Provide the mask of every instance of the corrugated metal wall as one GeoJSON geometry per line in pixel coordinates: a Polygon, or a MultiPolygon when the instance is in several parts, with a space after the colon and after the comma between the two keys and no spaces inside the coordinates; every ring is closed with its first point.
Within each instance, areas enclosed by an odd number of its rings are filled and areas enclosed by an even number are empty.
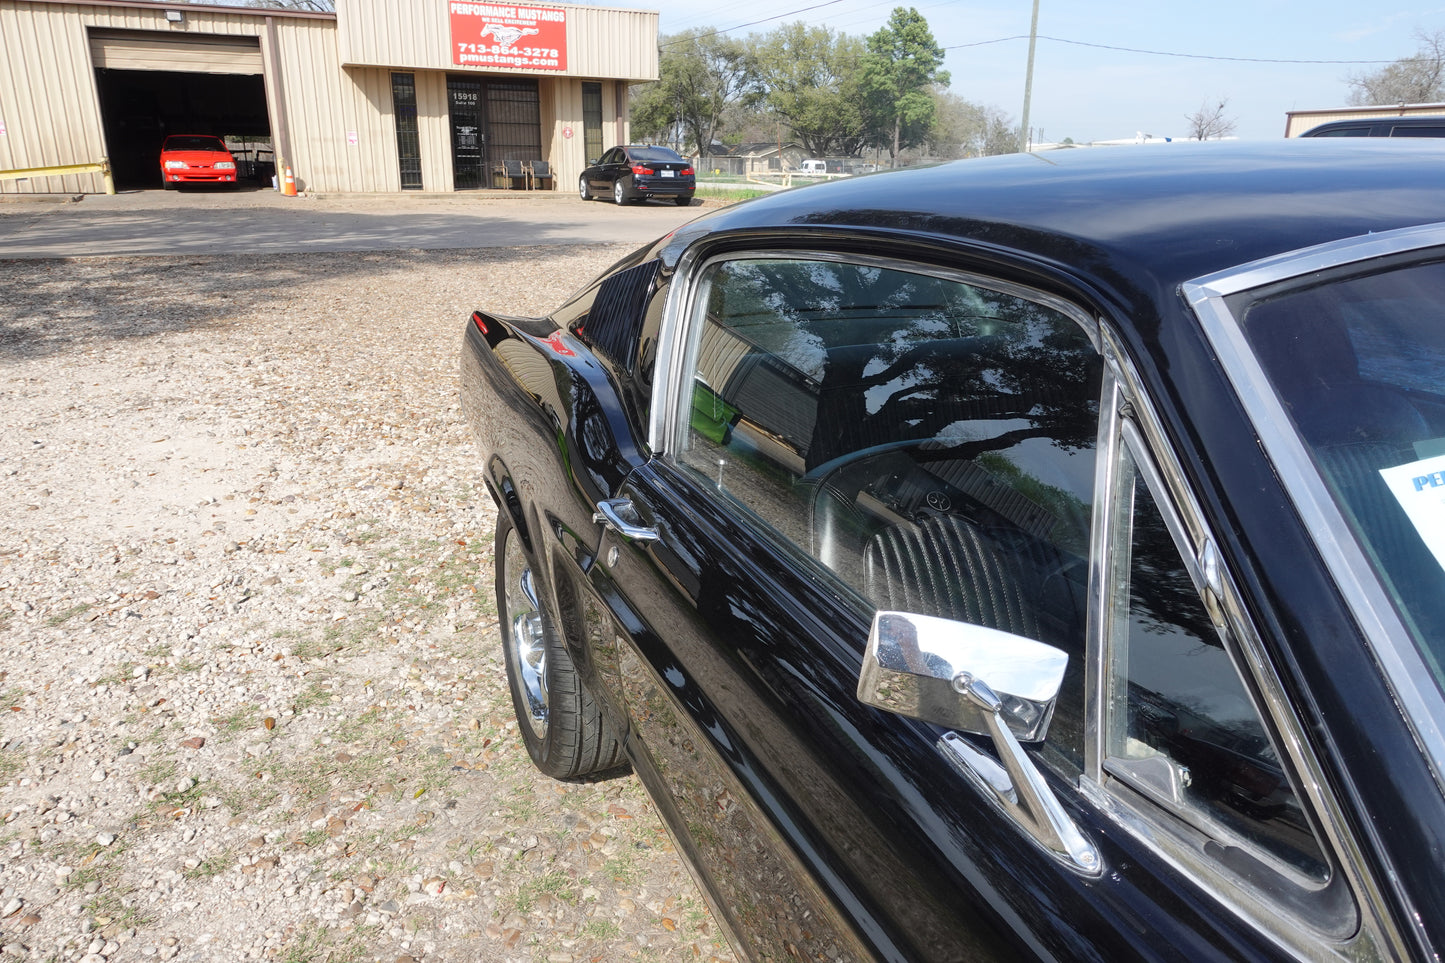
{"type": "Polygon", "coordinates": [[[448,4],[442,0],[338,0],[339,43],[342,63],[387,66],[413,69],[618,79],[639,82],[658,78],[658,51],[656,45],[658,18],[657,12],[561,4],[536,4],[566,9],[567,27],[567,68],[562,71],[476,68],[453,65],[448,4]]]}
{"type": "MultiPolygon", "coordinates": [[[[77,7],[0,1],[0,37],[4,38],[0,53],[0,123],[4,123],[4,134],[0,136],[0,168],[9,170],[99,162],[104,152],[99,106],[84,25],[77,7]]],[[[18,181],[0,180],[0,191],[84,193],[104,190],[101,175],[75,175],[18,181]]]]}

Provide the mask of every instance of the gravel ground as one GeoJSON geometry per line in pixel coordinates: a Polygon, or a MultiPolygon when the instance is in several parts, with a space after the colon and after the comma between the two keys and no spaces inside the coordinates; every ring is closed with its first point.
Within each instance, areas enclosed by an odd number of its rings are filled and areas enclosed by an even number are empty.
{"type": "Polygon", "coordinates": [[[634,776],[586,786],[555,783],[534,772],[514,728],[491,596],[493,507],[476,479],[480,459],[456,407],[456,360],[463,323],[471,307],[542,314],[624,252],[617,246],[330,255],[0,261],[0,622],[0,960],[431,961],[731,960],[731,955],[634,776]]]}

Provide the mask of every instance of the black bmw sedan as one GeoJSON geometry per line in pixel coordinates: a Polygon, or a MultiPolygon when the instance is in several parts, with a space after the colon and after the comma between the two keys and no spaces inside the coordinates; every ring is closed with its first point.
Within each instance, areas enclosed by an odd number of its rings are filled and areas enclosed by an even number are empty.
{"type": "Polygon", "coordinates": [[[610,197],[620,206],[639,200],[655,198],[668,199],[680,206],[690,205],[695,191],[695,171],[687,161],[674,151],[666,147],[629,145],[612,148],[584,170],[579,179],[579,195],[583,201],[599,197],[610,197]]]}
{"type": "Polygon", "coordinates": [[[1064,152],[967,161],[784,192],[704,216],[627,258],[546,319],[472,315],[462,348],[462,408],[480,443],[482,480],[498,506],[496,585],[506,663],[521,735],[536,765],[558,779],[592,778],[632,766],[648,789],[740,956],[756,960],[1432,960],[1445,948],[1445,190],[1445,150],[1427,143],[1315,141],[1064,152]]]}

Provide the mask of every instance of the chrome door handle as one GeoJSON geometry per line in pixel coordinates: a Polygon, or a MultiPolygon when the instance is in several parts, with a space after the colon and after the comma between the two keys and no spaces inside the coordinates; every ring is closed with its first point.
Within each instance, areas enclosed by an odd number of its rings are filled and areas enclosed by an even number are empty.
{"type": "Polygon", "coordinates": [[[592,521],[602,524],[630,541],[650,542],[659,539],[659,534],[656,529],[636,524],[637,514],[630,500],[625,498],[600,500],[592,521]]]}

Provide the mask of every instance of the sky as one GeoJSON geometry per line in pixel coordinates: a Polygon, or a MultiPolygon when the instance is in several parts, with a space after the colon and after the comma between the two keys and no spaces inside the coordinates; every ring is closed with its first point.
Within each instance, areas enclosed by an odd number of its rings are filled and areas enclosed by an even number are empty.
{"type": "MultiPolygon", "coordinates": [[[[1040,0],[1030,119],[1034,141],[1129,139],[1139,133],[1183,138],[1188,132],[1187,118],[1207,102],[1227,101],[1224,115],[1236,121],[1238,138],[1254,140],[1282,138],[1288,110],[1337,107],[1349,102],[1348,77],[1369,72],[1418,50],[1414,32],[1445,29],[1445,6],[1361,2],[1357,0],[1216,0],[1208,4],[1145,0],[1040,0]],[[1272,63],[1259,61],[1337,61],[1332,63],[1272,63]]],[[[924,0],[912,4],[928,21],[936,41],[944,48],[953,93],[967,100],[999,108],[1017,124],[1022,116],[1032,0],[924,0]]],[[[801,20],[862,37],[881,27],[899,0],[775,0],[767,4],[720,3],[716,0],[669,0],[664,4],[634,4],[638,8],[659,10],[662,35],[695,28],[726,30],[732,37],[765,32],[780,24],[801,20]]]]}

